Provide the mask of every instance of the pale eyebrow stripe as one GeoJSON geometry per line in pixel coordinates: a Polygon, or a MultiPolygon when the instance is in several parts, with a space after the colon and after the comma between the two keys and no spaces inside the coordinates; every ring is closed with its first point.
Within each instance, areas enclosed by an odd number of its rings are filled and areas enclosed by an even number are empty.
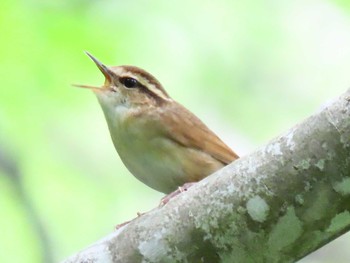
{"type": "Polygon", "coordinates": [[[171,99],[160,90],[154,86],[154,84],[149,83],[149,85],[148,87],[140,83],[141,90],[145,92],[154,98],[158,101],[170,101],[171,99]]]}
{"type": "Polygon", "coordinates": [[[160,83],[154,76],[141,69],[137,67],[131,66],[121,66],[122,71],[118,74],[119,78],[123,78],[127,77],[136,79],[138,81],[140,88],[143,92],[145,92],[151,96],[159,102],[164,101],[170,101],[172,100],[160,83]]]}
{"type": "Polygon", "coordinates": [[[156,89],[163,93],[165,97],[169,97],[168,93],[165,90],[159,81],[151,74],[140,68],[133,66],[123,65],[125,66],[121,66],[123,69],[124,73],[133,75],[135,76],[137,80],[139,76],[140,77],[146,80],[147,80],[148,83],[154,85],[155,89],[156,89]]]}

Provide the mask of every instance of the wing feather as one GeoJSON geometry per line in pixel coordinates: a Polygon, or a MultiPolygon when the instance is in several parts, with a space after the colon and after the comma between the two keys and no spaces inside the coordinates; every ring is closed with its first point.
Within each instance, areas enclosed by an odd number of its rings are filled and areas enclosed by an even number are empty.
{"type": "Polygon", "coordinates": [[[208,154],[225,165],[239,158],[237,154],[233,151],[213,132],[198,118],[179,103],[173,102],[167,107],[166,116],[163,116],[162,120],[164,124],[166,135],[181,145],[200,150],[208,154]],[[184,129],[184,125],[187,127],[184,129]]]}

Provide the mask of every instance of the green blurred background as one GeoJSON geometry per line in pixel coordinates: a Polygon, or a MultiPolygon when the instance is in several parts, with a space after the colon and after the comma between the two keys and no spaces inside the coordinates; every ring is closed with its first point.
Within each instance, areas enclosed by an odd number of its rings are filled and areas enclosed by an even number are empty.
{"type": "MultiPolygon", "coordinates": [[[[115,225],[157,206],[162,195],[146,187],[131,176],[119,159],[112,145],[104,118],[96,100],[90,91],[73,88],[72,83],[99,85],[104,81],[102,75],[82,51],[87,50],[108,65],[128,64],[140,66],[158,77],[170,94],[200,117],[241,155],[247,154],[314,112],[323,104],[345,91],[350,86],[350,1],[313,0],[307,1],[254,0],[244,1],[221,0],[217,1],[140,1],[84,1],[2,0],[0,6],[0,176],[0,262],[58,262],[111,232],[115,225]]],[[[344,236],[301,262],[350,262],[349,239],[344,236]]]]}

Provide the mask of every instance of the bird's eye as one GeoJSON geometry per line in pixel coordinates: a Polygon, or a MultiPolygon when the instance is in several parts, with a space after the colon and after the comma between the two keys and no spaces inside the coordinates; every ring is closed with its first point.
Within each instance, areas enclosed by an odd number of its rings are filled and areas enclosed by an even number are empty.
{"type": "Polygon", "coordinates": [[[121,77],[119,81],[126,87],[129,88],[134,88],[138,86],[138,81],[136,79],[127,77],[123,77],[122,79],[121,77]]]}

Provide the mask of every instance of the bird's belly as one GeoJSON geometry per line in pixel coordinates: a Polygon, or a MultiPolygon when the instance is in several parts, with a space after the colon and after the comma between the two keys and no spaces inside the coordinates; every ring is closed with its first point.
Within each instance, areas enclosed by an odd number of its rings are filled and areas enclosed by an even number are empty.
{"type": "Polygon", "coordinates": [[[123,162],[130,172],[138,179],[153,189],[166,193],[170,193],[180,186],[187,182],[192,182],[200,180],[223,166],[223,165],[205,153],[179,145],[172,141],[165,138],[161,138],[146,140],[138,140],[134,138],[122,148],[116,144],[116,148],[123,162]]]}

